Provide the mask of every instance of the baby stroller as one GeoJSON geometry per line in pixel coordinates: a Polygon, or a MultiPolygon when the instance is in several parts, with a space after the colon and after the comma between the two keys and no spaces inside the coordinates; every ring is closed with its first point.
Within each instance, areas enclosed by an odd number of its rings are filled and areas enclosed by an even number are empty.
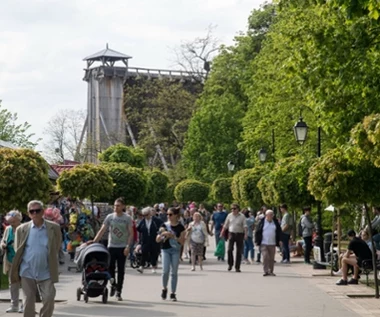
{"type": "MultiPolygon", "coordinates": [[[[132,268],[137,269],[141,267],[142,265],[142,250],[141,245],[137,245],[134,250],[133,252],[133,256],[131,259],[130,263],[132,268]]],[[[144,268],[148,268],[150,266],[150,262],[149,264],[147,260],[144,267],[144,268]]]]}
{"type": "Polygon", "coordinates": [[[108,272],[110,260],[110,255],[106,247],[99,243],[94,243],[89,245],[83,244],[77,251],[74,261],[77,265],[77,270],[82,272],[82,286],[77,289],[77,300],[80,301],[82,293],[84,296],[84,302],[88,302],[89,297],[97,297],[102,295],[102,300],[104,304],[108,302],[108,293],[107,284],[111,277],[109,272],[108,272]]]}

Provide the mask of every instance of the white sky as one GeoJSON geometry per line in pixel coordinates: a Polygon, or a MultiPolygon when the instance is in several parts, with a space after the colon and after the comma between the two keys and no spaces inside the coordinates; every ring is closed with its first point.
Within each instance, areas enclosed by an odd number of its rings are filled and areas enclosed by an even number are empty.
{"type": "Polygon", "coordinates": [[[31,132],[35,133],[37,138],[44,138],[44,130],[47,126],[51,117],[60,109],[86,109],[86,99],[87,85],[82,79],[85,66],[83,58],[105,48],[106,42],[114,50],[133,56],[130,67],[173,68],[173,56],[171,48],[180,45],[182,40],[191,40],[205,35],[207,27],[211,24],[217,26],[214,34],[225,44],[231,44],[234,36],[240,31],[245,31],[248,17],[252,9],[259,7],[263,0],[40,0],[1,0],[0,15],[0,97],[3,107],[19,115],[20,122],[28,121],[32,126],[31,132]]]}

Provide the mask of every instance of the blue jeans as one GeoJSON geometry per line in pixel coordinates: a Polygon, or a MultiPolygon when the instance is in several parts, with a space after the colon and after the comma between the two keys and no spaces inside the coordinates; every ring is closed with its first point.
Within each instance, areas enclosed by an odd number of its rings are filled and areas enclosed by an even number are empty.
{"type": "MultiPolygon", "coordinates": [[[[215,230],[215,238],[216,246],[217,246],[220,240],[220,235],[221,231],[219,231],[215,230]]],[[[220,260],[220,259],[224,261],[224,256],[222,257],[218,257],[218,260],[220,260]]]]}
{"type": "Polygon", "coordinates": [[[283,260],[291,261],[290,260],[290,251],[289,246],[290,234],[282,233],[282,240],[281,238],[282,244],[282,254],[283,260]]]}
{"type": "Polygon", "coordinates": [[[172,293],[176,293],[177,284],[178,278],[178,270],[180,255],[180,250],[175,250],[174,248],[171,248],[167,249],[162,249],[162,271],[163,269],[162,278],[162,284],[164,289],[168,289],[167,288],[169,277],[169,273],[171,273],[171,291],[172,293]]]}
{"type": "Polygon", "coordinates": [[[248,256],[250,252],[251,258],[250,256],[251,260],[254,260],[254,255],[255,251],[254,248],[253,237],[247,237],[246,241],[245,239],[244,242],[244,259],[248,259],[248,256]]]}

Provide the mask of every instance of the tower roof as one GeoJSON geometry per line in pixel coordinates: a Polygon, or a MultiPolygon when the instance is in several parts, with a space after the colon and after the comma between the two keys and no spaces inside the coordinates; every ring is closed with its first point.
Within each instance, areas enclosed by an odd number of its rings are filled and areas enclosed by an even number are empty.
{"type": "Polygon", "coordinates": [[[89,56],[88,56],[82,60],[87,61],[94,61],[109,62],[113,62],[126,60],[131,58],[133,57],[116,51],[109,48],[107,43],[106,45],[106,49],[103,50],[89,56]]]}

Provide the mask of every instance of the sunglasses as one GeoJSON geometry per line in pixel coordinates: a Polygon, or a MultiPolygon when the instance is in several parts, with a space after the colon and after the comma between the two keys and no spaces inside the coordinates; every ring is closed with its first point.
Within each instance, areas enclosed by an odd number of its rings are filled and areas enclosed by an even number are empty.
{"type": "Polygon", "coordinates": [[[232,206],[231,210],[237,210],[239,208],[233,207],[232,206]]]}
{"type": "Polygon", "coordinates": [[[173,213],[169,213],[167,214],[169,217],[173,216],[173,213]]]}
{"type": "Polygon", "coordinates": [[[36,214],[41,212],[43,210],[41,209],[30,209],[29,212],[31,214],[36,214]]]}

